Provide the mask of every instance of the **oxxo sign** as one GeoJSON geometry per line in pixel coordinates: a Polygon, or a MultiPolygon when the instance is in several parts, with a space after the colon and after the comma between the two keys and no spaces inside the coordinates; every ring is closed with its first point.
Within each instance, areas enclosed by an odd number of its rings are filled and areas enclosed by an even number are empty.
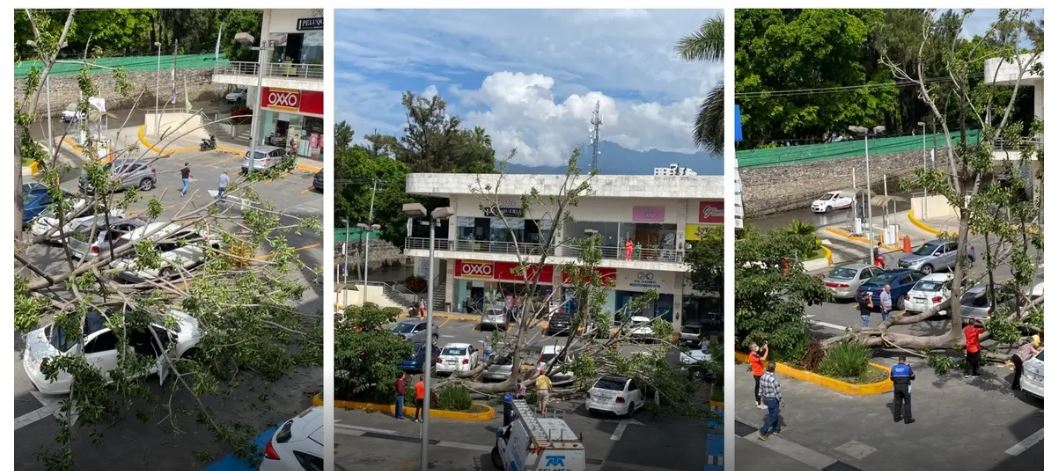
{"type": "Polygon", "coordinates": [[[301,94],[300,90],[268,88],[264,95],[262,104],[268,108],[279,109],[283,109],[291,111],[300,111],[301,94]]]}
{"type": "Polygon", "coordinates": [[[457,260],[456,267],[456,276],[464,278],[471,278],[492,280],[494,276],[494,267],[492,262],[480,261],[457,260]]]}

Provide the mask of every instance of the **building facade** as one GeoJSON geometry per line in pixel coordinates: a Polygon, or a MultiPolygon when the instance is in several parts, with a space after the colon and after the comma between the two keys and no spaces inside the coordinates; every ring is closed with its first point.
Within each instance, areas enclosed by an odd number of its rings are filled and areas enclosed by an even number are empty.
{"type": "MultiPolygon", "coordinates": [[[[683,256],[699,237],[699,229],[723,225],[723,185],[721,176],[594,176],[589,183],[592,190],[568,210],[572,220],[557,224],[550,218],[553,208],[548,205],[522,208],[521,197],[535,189],[544,200],[560,192],[565,175],[507,175],[497,183],[498,175],[432,174],[408,174],[405,188],[409,194],[447,198],[455,215],[436,230],[435,259],[436,292],[445,294],[436,307],[458,312],[474,311],[524,289],[524,275],[518,270],[521,253],[533,261],[548,247],[547,240],[554,234],[553,249],[541,269],[537,291],[528,295],[550,300],[553,306],[570,309],[573,302],[570,280],[560,266],[578,260],[578,248],[569,243],[590,234],[599,234],[603,259],[595,269],[607,287],[603,311],[619,318],[635,315],[664,318],[678,325],[717,316],[722,312],[719,293],[697,293],[690,287],[689,268],[683,256]],[[659,298],[636,312],[628,312],[629,303],[650,290],[656,290],[659,298]],[[483,184],[499,190],[487,197],[471,189],[483,184]]],[[[407,254],[425,261],[429,254],[428,226],[409,224],[410,233],[405,245],[407,254]]]]}
{"type": "Polygon", "coordinates": [[[324,114],[324,18],[322,9],[277,9],[263,11],[262,30],[252,34],[262,47],[257,62],[231,62],[214,70],[213,82],[232,85],[247,90],[246,106],[252,109],[256,99],[260,104],[260,116],[255,118],[252,125],[256,127],[257,144],[284,147],[296,156],[323,160],[324,114]],[[262,72],[261,90],[257,90],[258,72],[262,72]]]}

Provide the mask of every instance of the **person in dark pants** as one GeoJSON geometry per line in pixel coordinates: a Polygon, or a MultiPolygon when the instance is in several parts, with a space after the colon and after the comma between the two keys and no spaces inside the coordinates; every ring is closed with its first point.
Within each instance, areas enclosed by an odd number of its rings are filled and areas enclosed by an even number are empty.
{"type": "Polygon", "coordinates": [[[398,420],[404,420],[404,400],[406,388],[405,376],[406,372],[399,372],[394,384],[395,390],[395,410],[394,417],[398,420]]]}
{"type": "Polygon", "coordinates": [[[903,420],[905,424],[911,424],[916,420],[912,418],[911,405],[911,381],[915,380],[915,375],[912,369],[906,362],[906,357],[901,354],[897,363],[891,367],[890,378],[894,386],[894,394],[893,413],[894,423],[903,420]]]}
{"type": "Polygon", "coordinates": [[[979,336],[986,331],[979,319],[975,319],[963,329],[965,338],[966,360],[965,377],[979,376],[978,367],[979,367],[980,353],[981,346],[979,336]]]}
{"type": "Polygon", "coordinates": [[[420,376],[418,382],[414,385],[415,393],[415,402],[416,408],[414,422],[422,422],[421,417],[421,412],[424,404],[425,392],[424,376],[420,376]]]}
{"type": "Polygon", "coordinates": [[[780,385],[777,378],[774,374],[776,366],[774,362],[769,362],[765,373],[761,379],[761,385],[760,392],[762,399],[768,410],[768,414],[765,418],[762,426],[759,430],[759,440],[766,441],[771,433],[781,433],[780,412],[780,406],[782,398],[780,385]]]}
{"type": "Polygon", "coordinates": [[[1023,372],[1023,363],[1038,354],[1038,350],[1034,346],[1032,342],[1026,342],[1017,349],[1011,357],[1011,360],[1014,365],[1014,371],[1011,389],[1015,391],[1020,390],[1020,379],[1023,372]]]}
{"type": "Polygon", "coordinates": [[[766,408],[761,399],[760,392],[760,382],[764,372],[764,364],[767,360],[768,355],[767,344],[764,345],[763,349],[759,348],[756,343],[751,343],[749,357],[750,365],[755,384],[754,391],[755,402],[757,408],[762,409],[766,408]]]}

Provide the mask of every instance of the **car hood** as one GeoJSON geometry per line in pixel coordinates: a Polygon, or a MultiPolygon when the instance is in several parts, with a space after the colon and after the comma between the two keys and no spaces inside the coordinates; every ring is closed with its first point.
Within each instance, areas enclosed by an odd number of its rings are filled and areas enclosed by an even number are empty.
{"type": "Polygon", "coordinates": [[[45,326],[30,332],[25,337],[25,353],[35,363],[39,363],[40,360],[53,357],[62,353],[51,344],[46,333],[46,329],[51,326],[45,326]]]}
{"type": "Polygon", "coordinates": [[[916,263],[930,259],[935,258],[931,255],[908,255],[900,258],[899,261],[901,263],[909,263],[911,264],[916,263]]]}

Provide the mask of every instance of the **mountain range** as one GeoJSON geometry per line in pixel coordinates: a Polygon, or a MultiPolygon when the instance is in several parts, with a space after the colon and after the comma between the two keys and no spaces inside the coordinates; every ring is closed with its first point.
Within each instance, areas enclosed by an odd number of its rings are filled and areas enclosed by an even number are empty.
{"type": "MultiPolygon", "coordinates": [[[[721,155],[702,152],[690,154],[657,150],[639,151],[628,149],[609,141],[600,141],[599,174],[610,175],[652,175],[655,167],[667,167],[672,163],[692,169],[699,175],[723,175],[723,160],[721,155]]],[[[535,166],[511,163],[507,165],[506,174],[566,174],[566,166],[535,166]]],[[[581,151],[579,166],[584,173],[591,167],[591,148],[586,146],[581,151]]]]}

